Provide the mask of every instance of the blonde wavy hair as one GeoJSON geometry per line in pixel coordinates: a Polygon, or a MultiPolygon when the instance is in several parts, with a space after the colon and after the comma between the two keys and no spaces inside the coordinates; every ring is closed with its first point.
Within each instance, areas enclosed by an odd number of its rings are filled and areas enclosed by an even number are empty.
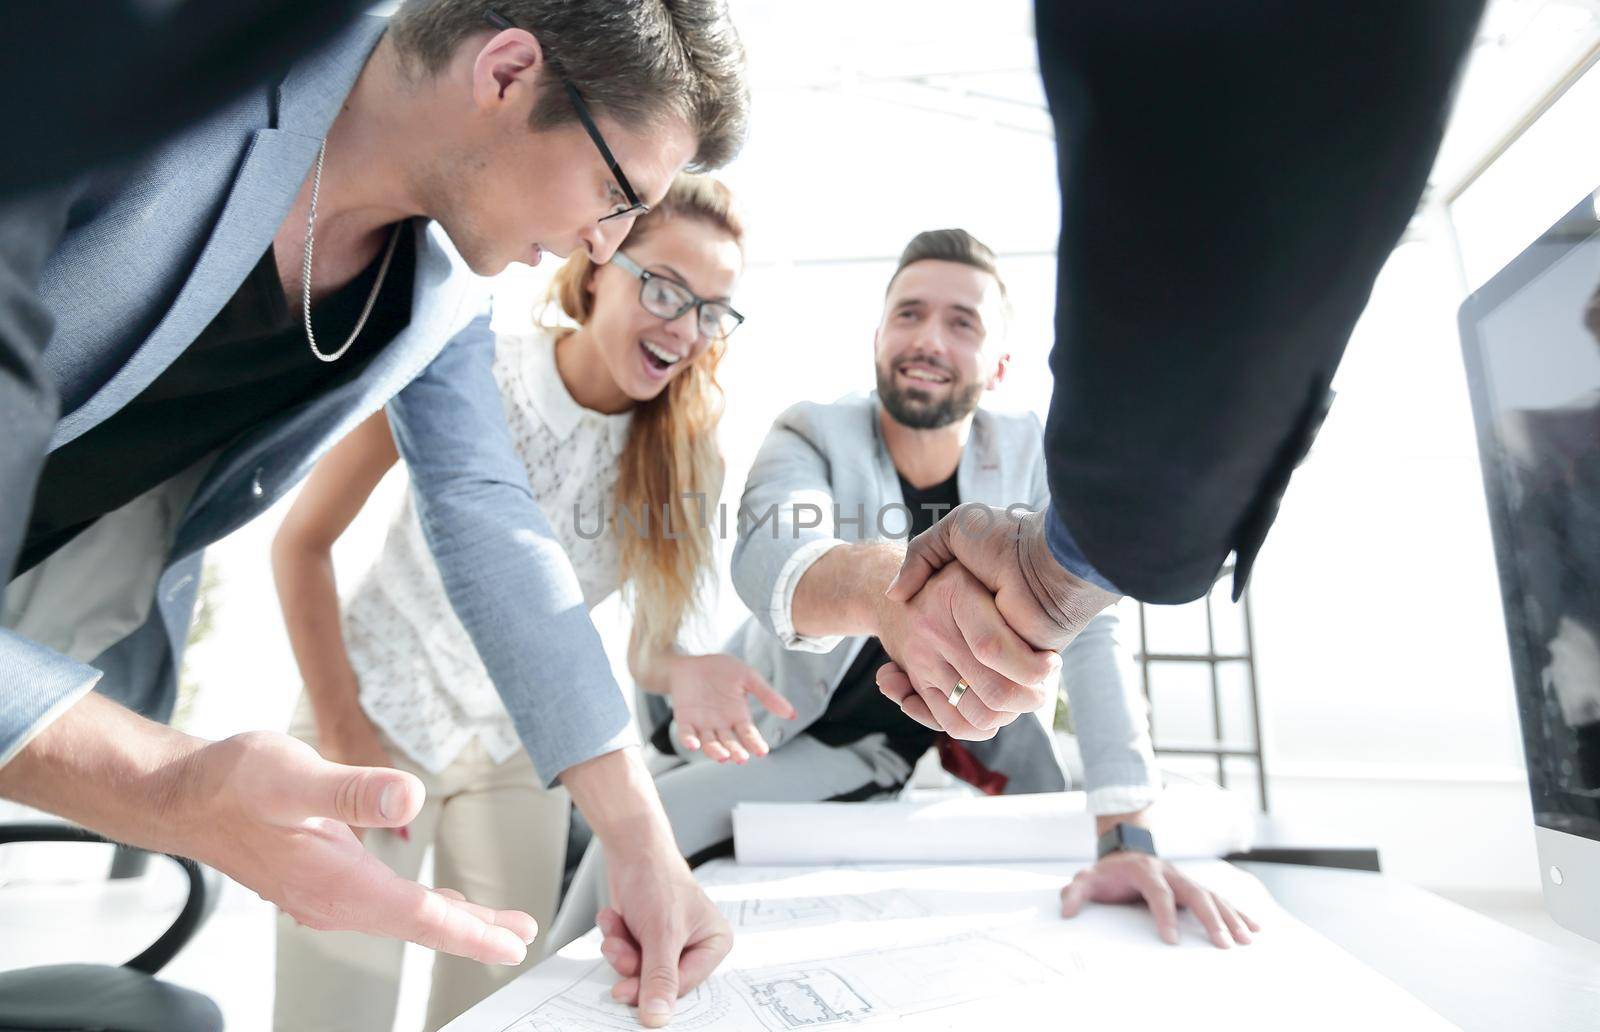
{"type": "MultiPolygon", "coordinates": [[[[635,405],[620,466],[610,524],[618,539],[623,592],[633,614],[633,649],[635,658],[674,648],[685,627],[704,612],[715,583],[715,548],[709,510],[719,502],[725,467],[715,434],[724,408],[724,393],[715,376],[727,347],[726,340],[713,342],[653,400],[635,405]]],[[[709,176],[680,174],[660,203],[636,221],[623,246],[635,245],[674,219],[696,220],[725,232],[742,250],[744,227],[727,186],[709,176]]],[[[555,273],[540,322],[586,324],[592,313],[593,294],[588,288],[597,266],[580,250],[555,273]]]]}

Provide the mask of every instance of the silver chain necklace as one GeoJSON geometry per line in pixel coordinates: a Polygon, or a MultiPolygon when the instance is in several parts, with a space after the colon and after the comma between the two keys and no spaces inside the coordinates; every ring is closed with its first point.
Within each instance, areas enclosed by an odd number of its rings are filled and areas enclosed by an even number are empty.
{"type": "Polygon", "coordinates": [[[355,326],[345,343],[330,355],[319,350],[312,326],[311,311],[311,288],[315,225],[319,192],[327,145],[325,138],[319,150],[312,184],[303,261],[303,322],[308,343],[314,356],[322,362],[331,363],[340,359],[354,343],[364,326],[374,306],[385,279],[399,238],[401,225],[397,223],[392,232],[375,281],[355,326]]]}

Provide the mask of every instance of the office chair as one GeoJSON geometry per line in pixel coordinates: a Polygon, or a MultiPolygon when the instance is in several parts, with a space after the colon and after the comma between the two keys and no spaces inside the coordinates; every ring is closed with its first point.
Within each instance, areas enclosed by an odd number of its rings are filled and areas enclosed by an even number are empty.
{"type": "MultiPolygon", "coordinates": [[[[182,867],[189,880],[189,895],[175,921],[153,944],[124,965],[62,964],[0,972],[0,1032],[222,1032],[222,1014],[214,1002],[201,994],[160,981],[153,976],[183,948],[208,915],[217,898],[200,866],[188,858],[168,857],[182,867]]],[[[41,823],[0,824],[0,845],[23,842],[70,842],[105,843],[106,839],[86,830],[65,824],[41,823]]]]}

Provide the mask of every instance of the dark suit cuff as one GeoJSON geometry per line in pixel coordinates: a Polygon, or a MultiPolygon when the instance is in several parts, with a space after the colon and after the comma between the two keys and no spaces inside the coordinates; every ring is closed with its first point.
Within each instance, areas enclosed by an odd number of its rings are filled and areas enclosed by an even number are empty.
{"type": "Polygon", "coordinates": [[[1046,541],[1053,558],[1066,570],[1075,576],[1107,591],[1122,594],[1112,583],[1095,569],[1080,551],[1070,531],[1057,515],[1052,506],[1046,509],[1046,541]]]}

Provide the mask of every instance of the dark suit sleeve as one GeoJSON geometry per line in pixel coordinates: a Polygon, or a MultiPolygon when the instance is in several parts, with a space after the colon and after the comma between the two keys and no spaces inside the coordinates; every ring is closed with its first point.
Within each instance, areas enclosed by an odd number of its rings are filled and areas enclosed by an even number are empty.
{"type": "Polygon", "coordinates": [[[0,199],[20,196],[33,189],[66,181],[134,156],[216,108],[247,87],[283,74],[293,60],[330,37],[366,5],[360,0],[189,0],[179,3],[138,0],[98,0],[90,5],[32,2],[3,4],[4,59],[0,64],[0,138],[9,142],[0,152],[0,199]]]}
{"type": "Polygon", "coordinates": [[[1182,602],[1204,595],[1229,553],[1237,551],[1236,591],[1242,586],[1294,467],[1307,450],[1331,399],[1327,387],[1378,272],[1415,209],[1443,131],[1453,87],[1481,12],[1481,0],[1413,0],[1370,7],[1329,0],[1213,4],[1040,1],[1036,6],[1041,71],[1056,127],[1062,195],[1053,394],[1045,437],[1053,511],[1091,566],[1127,593],[1148,602],[1182,602]]]}
{"type": "Polygon", "coordinates": [[[42,358],[53,324],[36,291],[42,267],[60,237],[66,219],[67,199],[64,193],[48,193],[0,206],[0,586],[9,581],[31,509],[36,485],[58,413],[58,402],[54,385],[45,373],[42,358]]]}

